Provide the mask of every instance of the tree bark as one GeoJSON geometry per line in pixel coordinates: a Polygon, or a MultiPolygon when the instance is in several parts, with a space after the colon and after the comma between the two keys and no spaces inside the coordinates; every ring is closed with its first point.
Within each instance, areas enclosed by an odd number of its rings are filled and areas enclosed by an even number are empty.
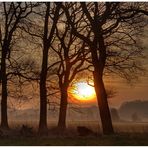
{"type": "Polygon", "coordinates": [[[43,43],[44,49],[43,47],[43,52],[42,65],[40,77],[40,115],[39,128],[39,132],[42,133],[46,133],[47,131],[47,96],[46,81],[47,77],[48,63],[48,53],[51,43],[51,42],[53,38],[56,27],[57,22],[59,17],[59,13],[61,5],[61,3],[57,3],[57,4],[53,20],[53,23],[49,34],[49,28],[48,30],[49,24],[49,17],[50,7],[50,3],[46,3],[46,10],[44,24],[44,28],[43,43]]]}
{"type": "MultiPolygon", "coordinates": [[[[94,43],[91,48],[92,62],[93,62],[94,70],[93,76],[94,78],[94,84],[97,98],[99,110],[100,111],[100,115],[102,124],[103,132],[105,134],[113,134],[114,132],[113,128],[112,123],[110,112],[107,99],[107,95],[104,84],[103,79],[103,72],[105,67],[106,57],[106,48],[104,42],[103,36],[99,33],[96,31],[98,33],[94,39],[94,43]],[[99,47],[97,46],[98,42],[99,39],[99,47]],[[98,55],[97,50],[98,52],[99,50],[99,58],[98,55]]],[[[101,30],[100,31],[101,33],[101,30]]]]}
{"type": "Polygon", "coordinates": [[[99,110],[100,111],[100,115],[102,124],[103,132],[105,134],[113,134],[114,132],[113,128],[112,123],[110,112],[108,104],[106,91],[104,85],[102,78],[97,71],[94,71],[94,84],[97,98],[99,110]]]}
{"type": "Polygon", "coordinates": [[[1,128],[8,129],[9,129],[8,122],[7,107],[7,81],[6,66],[6,50],[4,47],[2,50],[1,66],[1,77],[2,75],[1,79],[2,87],[2,91],[1,106],[1,128]]]}
{"type": "Polygon", "coordinates": [[[39,132],[41,133],[45,133],[47,130],[47,94],[46,85],[47,71],[48,55],[48,47],[46,47],[46,44],[43,50],[42,68],[40,76],[40,113],[39,128],[39,132]]]}
{"type": "Polygon", "coordinates": [[[65,130],[66,126],[66,115],[67,111],[68,97],[68,88],[66,87],[64,88],[63,86],[61,89],[61,97],[60,108],[59,115],[58,128],[61,130],[65,130]]]}

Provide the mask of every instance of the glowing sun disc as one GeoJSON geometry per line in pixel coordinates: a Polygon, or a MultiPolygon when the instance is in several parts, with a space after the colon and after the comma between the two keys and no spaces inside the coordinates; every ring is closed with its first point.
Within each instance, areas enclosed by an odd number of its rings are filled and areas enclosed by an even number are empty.
{"type": "Polygon", "coordinates": [[[73,90],[74,97],[78,100],[82,101],[86,101],[93,100],[95,96],[95,92],[94,87],[93,87],[89,85],[85,82],[77,82],[74,87],[73,90]]]}

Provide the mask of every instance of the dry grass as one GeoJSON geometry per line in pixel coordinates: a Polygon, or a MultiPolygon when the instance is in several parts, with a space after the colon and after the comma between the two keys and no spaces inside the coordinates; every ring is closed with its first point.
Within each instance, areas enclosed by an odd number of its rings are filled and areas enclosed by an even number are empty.
{"type": "MultiPolygon", "coordinates": [[[[112,124],[114,125],[113,126],[116,133],[148,133],[148,122],[139,122],[135,123],[131,122],[117,122],[112,124]]],[[[68,121],[67,123],[67,127],[68,129],[72,129],[76,130],[77,126],[85,126],[89,128],[95,132],[99,132],[100,133],[102,132],[101,128],[101,124],[99,122],[95,121],[68,121]]],[[[22,121],[18,122],[14,121],[10,121],[10,123],[9,123],[11,128],[15,129],[20,128],[23,124],[32,127],[36,130],[37,130],[38,126],[38,122],[36,121],[22,121]]],[[[56,127],[57,123],[56,121],[48,121],[48,125],[49,129],[51,129],[55,127],[56,127]]]]}
{"type": "Polygon", "coordinates": [[[49,124],[49,134],[45,136],[39,136],[35,133],[33,136],[29,137],[23,136],[19,134],[17,135],[18,132],[22,125],[24,124],[34,128],[35,131],[37,131],[38,123],[39,122],[33,121],[29,122],[23,121],[18,122],[12,121],[10,123],[12,129],[14,130],[11,130],[11,134],[9,136],[0,138],[0,145],[27,145],[58,145],[79,146],[90,145],[94,146],[101,145],[107,146],[108,145],[114,146],[115,145],[148,145],[148,139],[147,141],[148,133],[148,123],[133,123],[129,122],[117,123],[113,123],[116,134],[114,135],[107,136],[100,134],[97,137],[93,136],[82,137],[78,136],[76,129],[77,126],[85,126],[94,131],[95,132],[101,133],[101,129],[98,123],[99,122],[85,121],[81,121],[73,122],[75,121],[69,122],[67,124],[67,131],[61,135],[56,134],[59,133],[53,128],[57,126],[55,121],[50,121],[49,124]]]}
{"type": "Polygon", "coordinates": [[[140,122],[134,123],[130,122],[127,122],[123,123],[114,123],[114,128],[117,133],[145,133],[143,134],[148,133],[148,123],[146,123],[142,122],[144,123],[140,122]]]}

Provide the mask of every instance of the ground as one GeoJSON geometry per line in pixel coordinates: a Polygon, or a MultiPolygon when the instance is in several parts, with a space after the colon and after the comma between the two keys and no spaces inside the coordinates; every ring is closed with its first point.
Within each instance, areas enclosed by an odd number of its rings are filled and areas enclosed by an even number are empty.
{"type": "MultiPolygon", "coordinates": [[[[16,131],[16,129],[11,131],[10,134],[3,136],[0,139],[0,145],[3,146],[148,146],[148,123],[114,123],[114,128],[116,133],[113,135],[103,135],[100,133],[96,136],[89,135],[87,136],[79,136],[76,131],[76,128],[70,128],[62,135],[58,134],[55,130],[50,129],[48,135],[44,136],[40,136],[36,134],[32,135],[23,135],[19,133],[18,128],[16,131]],[[16,134],[13,133],[18,133],[16,134]]],[[[87,123],[83,124],[94,131],[96,131],[97,122],[95,125],[94,122],[87,122],[87,123]]]]}
{"type": "Polygon", "coordinates": [[[90,137],[85,137],[67,138],[50,138],[46,137],[42,138],[30,137],[26,137],[8,138],[0,139],[0,145],[3,146],[100,146],[98,145],[103,146],[147,146],[148,144],[148,135],[116,135],[112,136],[108,136],[90,137]]]}

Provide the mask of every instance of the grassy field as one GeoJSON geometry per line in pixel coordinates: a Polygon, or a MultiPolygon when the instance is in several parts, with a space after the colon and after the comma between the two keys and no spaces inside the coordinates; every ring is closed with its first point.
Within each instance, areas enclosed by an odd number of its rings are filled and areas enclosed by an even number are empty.
{"type": "MultiPolygon", "coordinates": [[[[118,133],[143,133],[147,132],[148,134],[148,122],[135,122],[137,123],[129,122],[114,122],[113,124],[115,132],[118,133]]],[[[99,123],[97,122],[99,121],[70,121],[66,123],[68,128],[76,130],[76,127],[79,126],[85,126],[89,128],[95,132],[97,132],[101,133],[101,127],[99,123]]],[[[11,121],[10,124],[10,126],[12,129],[17,128],[22,128],[20,127],[24,124],[34,128],[35,129],[37,129],[38,125],[38,122],[36,121],[11,121]]],[[[49,121],[48,123],[49,129],[55,127],[57,124],[57,122],[55,121],[49,121]]]]}
{"type": "Polygon", "coordinates": [[[64,138],[60,137],[56,138],[44,137],[19,137],[15,138],[11,137],[11,138],[0,139],[0,145],[3,146],[100,146],[98,145],[103,146],[147,146],[148,144],[148,135],[132,135],[126,134],[124,135],[117,135],[107,136],[89,137],[70,137],[64,138]]]}
{"type": "MultiPolygon", "coordinates": [[[[15,124],[14,123],[13,128],[15,127],[15,130],[12,130],[10,135],[5,136],[0,138],[0,145],[3,146],[54,146],[100,146],[98,145],[105,146],[148,146],[148,123],[114,123],[115,134],[110,136],[102,135],[101,132],[100,128],[97,122],[74,122],[68,124],[68,128],[66,132],[62,135],[54,134],[56,133],[52,131],[54,130],[49,129],[49,134],[45,136],[39,136],[36,134],[29,136],[17,135],[16,133],[18,132],[19,126],[15,124]],[[87,127],[92,130],[99,133],[98,136],[89,136],[83,137],[79,136],[76,130],[77,125],[82,125],[87,127]]],[[[54,126],[54,124],[49,125],[51,126],[50,128],[54,126]]],[[[31,122],[30,125],[31,127],[31,122]]]]}

